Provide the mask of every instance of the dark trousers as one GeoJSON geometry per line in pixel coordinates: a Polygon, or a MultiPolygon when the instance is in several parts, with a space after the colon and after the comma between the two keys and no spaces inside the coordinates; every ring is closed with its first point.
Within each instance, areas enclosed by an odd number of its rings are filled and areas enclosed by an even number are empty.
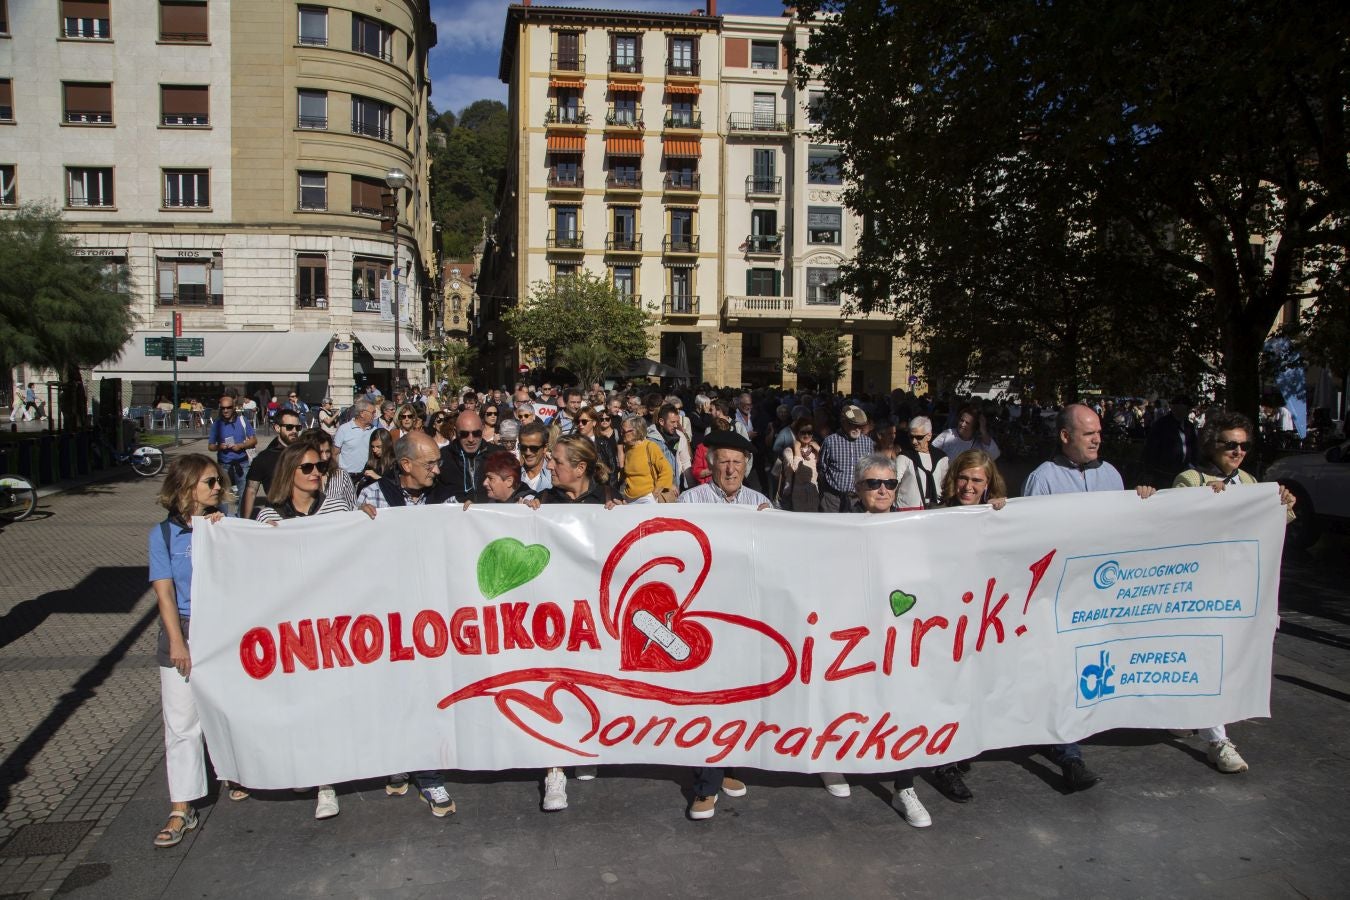
{"type": "Polygon", "coordinates": [[[1044,755],[1056,764],[1062,766],[1073,760],[1082,761],[1082,753],[1081,746],[1075,742],[1070,744],[1048,745],[1043,748],[1044,755]]]}
{"type": "Polygon", "coordinates": [[[695,779],[693,789],[696,796],[708,797],[717,795],[721,788],[726,772],[726,768],[716,767],[701,767],[694,770],[695,779]]]}

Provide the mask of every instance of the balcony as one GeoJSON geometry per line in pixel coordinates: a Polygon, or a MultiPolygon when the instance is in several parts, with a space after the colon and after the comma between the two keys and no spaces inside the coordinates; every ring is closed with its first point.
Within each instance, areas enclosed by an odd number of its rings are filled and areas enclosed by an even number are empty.
{"type": "Polygon", "coordinates": [[[694,235],[682,235],[678,236],[668,235],[663,240],[662,250],[668,254],[698,254],[700,245],[700,236],[694,235]]]}
{"type": "Polygon", "coordinates": [[[613,192],[632,191],[642,191],[642,171],[628,172],[616,172],[612,171],[607,173],[605,185],[606,189],[613,192]]]}
{"type": "Polygon", "coordinates": [[[612,106],[607,109],[605,120],[606,127],[613,129],[624,129],[643,130],[645,126],[642,110],[640,106],[635,109],[617,108],[612,106]]]}
{"type": "Polygon", "coordinates": [[[547,234],[547,248],[552,250],[569,251],[583,251],[583,232],[572,232],[568,231],[560,232],[550,230],[547,234]]]}
{"type": "Polygon", "coordinates": [[[393,139],[393,131],[386,123],[363,121],[355,119],[351,123],[351,133],[379,139],[391,143],[393,139]]]}
{"type": "Polygon", "coordinates": [[[628,294],[620,294],[620,299],[626,302],[633,307],[640,309],[643,307],[641,294],[633,293],[628,294]]]}
{"type": "Polygon", "coordinates": [[[608,56],[608,71],[613,74],[628,75],[640,75],[643,71],[643,59],[640,55],[636,57],[626,56],[608,56]]]}
{"type": "Polygon", "coordinates": [[[663,188],[668,192],[692,192],[697,193],[701,191],[701,181],[698,173],[666,172],[663,181],[663,188]]]}
{"type": "Polygon", "coordinates": [[[66,110],[64,119],[67,123],[90,124],[111,124],[113,120],[111,110],[66,110]]]}
{"type": "Polygon", "coordinates": [[[203,32],[160,32],[160,39],[162,42],[175,43],[207,43],[209,38],[208,34],[203,32]]]}
{"type": "Polygon", "coordinates": [[[702,123],[701,114],[697,111],[690,113],[669,113],[664,117],[663,126],[666,130],[702,130],[702,123]]]}
{"type": "Polygon", "coordinates": [[[198,307],[223,307],[223,294],[215,293],[206,293],[204,286],[198,285],[184,285],[180,284],[175,292],[160,292],[157,297],[157,306],[198,307]]]}
{"type": "Polygon", "coordinates": [[[328,300],[326,296],[320,296],[304,294],[297,294],[295,300],[295,308],[301,310],[328,310],[328,300]]]}
{"type": "Polygon", "coordinates": [[[553,53],[550,56],[550,72],[585,72],[586,55],[571,53],[565,54],[553,53]]]}
{"type": "Polygon", "coordinates": [[[749,255],[770,256],[781,256],[783,251],[783,239],[781,234],[752,234],[747,236],[745,243],[745,253],[749,255]]]}
{"type": "Polygon", "coordinates": [[[301,129],[320,130],[326,130],[328,126],[328,118],[325,116],[297,116],[297,127],[301,129]]]}
{"type": "Polygon", "coordinates": [[[729,324],[748,322],[760,322],[766,324],[787,324],[804,321],[846,321],[840,304],[796,305],[792,296],[757,296],[729,295],[724,298],[722,317],[729,324]]]}
{"type": "Polygon", "coordinates": [[[698,77],[700,73],[700,59],[682,59],[680,60],[668,60],[664,71],[668,77],[698,77]]]}
{"type": "Polygon", "coordinates": [[[584,176],[581,168],[569,171],[550,170],[547,177],[547,187],[556,190],[580,190],[584,188],[584,176]]]}
{"type": "Polygon", "coordinates": [[[664,295],[661,314],[666,317],[693,316],[699,315],[700,299],[698,295],[664,295]]]}
{"type": "MultiPolygon", "coordinates": [[[[165,126],[200,127],[209,125],[209,117],[204,114],[163,114],[161,118],[161,124],[165,126]]],[[[0,119],[4,119],[3,108],[0,108],[0,119]]]]}
{"type": "Polygon", "coordinates": [[[642,249],[642,233],[637,233],[621,232],[617,233],[608,233],[605,245],[606,251],[616,253],[640,253],[642,249]]]}
{"type": "Polygon", "coordinates": [[[792,125],[791,117],[783,115],[751,112],[753,113],[731,113],[728,117],[728,129],[730,134],[773,134],[785,136],[790,132],[792,125]]]}
{"type": "Polygon", "coordinates": [[[546,112],[545,119],[545,125],[565,127],[584,126],[591,120],[584,106],[579,105],[575,107],[567,106],[550,106],[546,112]]]}
{"type": "Polygon", "coordinates": [[[745,192],[748,197],[779,197],[782,193],[782,176],[748,176],[745,181],[745,192]]]}

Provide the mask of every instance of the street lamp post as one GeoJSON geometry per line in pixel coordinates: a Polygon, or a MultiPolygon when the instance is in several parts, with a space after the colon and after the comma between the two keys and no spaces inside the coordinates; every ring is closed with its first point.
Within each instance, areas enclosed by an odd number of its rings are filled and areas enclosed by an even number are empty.
{"type": "Polygon", "coordinates": [[[399,261],[399,208],[401,197],[401,189],[407,184],[408,176],[399,168],[391,168],[385,176],[386,185],[393,191],[394,197],[393,222],[393,291],[392,304],[394,323],[394,380],[393,391],[396,395],[401,388],[401,327],[399,277],[400,268],[399,261]]]}

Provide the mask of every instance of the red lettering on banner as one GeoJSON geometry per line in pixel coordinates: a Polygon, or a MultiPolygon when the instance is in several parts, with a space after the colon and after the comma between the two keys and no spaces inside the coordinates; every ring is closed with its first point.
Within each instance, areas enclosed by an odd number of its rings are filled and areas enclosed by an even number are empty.
{"type": "Polygon", "coordinates": [[[575,600],[573,614],[569,632],[567,647],[568,651],[578,651],[583,643],[594,650],[599,650],[600,646],[596,633],[595,625],[588,603],[583,600],[575,600]]]}
{"type": "Polygon", "coordinates": [[[754,727],[746,746],[747,752],[751,750],[758,739],[762,736],[782,731],[779,726],[762,722],[758,722],[754,727]]]}
{"type": "Polygon", "coordinates": [[[927,755],[938,755],[946,753],[959,728],[958,723],[953,722],[944,724],[934,732],[925,751],[927,755]]]}
{"type": "MultiPolygon", "coordinates": [[[[1046,573],[1057,551],[1053,549],[1047,554],[1028,567],[1032,575],[1032,579],[1023,608],[1023,617],[1027,614],[1030,602],[1038,585],[1046,573]]],[[[1027,633],[1027,625],[1018,625],[1014,632],[1019,637],[1027,633]]]]}
{"type": "Polygon", "coordinates": [[[722,749],[705,760],[709,763],[715,763],[721,761],[736,747],[744,733],[747,723],[743,720],[732,720],[723,725],[713,734],[712,743],[722,749]]]}
{"type": "Polygon", "coordinates": [[[483,608],[483,630],[485,651],[489,655],[496,655],[499,651],[499,635],[497,614],[496,607],[488,606],[483,608]]]}
{"type": "Polygon", "coordinates": [[[627,739],[633,732],[635,728],[635,720],[630,716],[625,715],[617,718],[606,725],[599,733],[599,742],[605,746],[613,746],[627,739]],[[611,736],[611,729],[616,725],[623,725],[625,729],[622,734],[616,737],[611,736]]]}
{"type": "Polygon", "coordinates": [[[520,649],[535,649],[525,626],[524,621],[529,604],[521,603],[504,603],[500,605],[503,650],[520,649]]]}
{"type": "Polygon", "coordinates": [[[364,664],[371,664],[381,656],[384,643],[384,634],[378,619],[368,614],[363,614],[355,619],[352,625],[349,641],[352,653],[358,661],[364,664]]]}
{"type": "Polygon", "coordinates": [[[351,616],[342,615],[333,619],[321,618],[317,620],[318,641],[324,669],[333,668],[335,658],[338,666],[345,667],[352,667],[355,663],[347,650],[343,640],[347,628],[351,621],[351,616]]]}
{"type": "MultiPolygon", "coordinates": [[[[962,614],[958,620],[953,641],[953,660],[958,663],[964,655],[964,642],[969,619],[967,615],[962,614]]],[[[969,603],[973,601],[973,593],[968,591],[961,596],[962,603],[969,603]]]]}
{"type": "Polygon", "coordinates": [[[276,665],[277,657],[275,644],[271,634],[267,629],[256,627],[243,634],[240,644],[240,657],[242,666],[251,677],[261,680],[271,674],[276,665]]]}
{"type": "Polygon", "coordinates": [[[824,677],[826,681],[837,681],[859,674],[875,671],[877,663],[869,662],[854,666],[847,670],[841,668],[844,661],[857,644],[870,634],[870,629],[865,626],[854,627],[829,633],[832,640],[845,642],[834,662],[827,669],[824,677]]]}
{"type": "Polygon", "coordinates": [[[283,672],[294,673],[297,658],[307,670],[316,670],[319,664],[317,647],[311,620],[306,619],[299,622],[293,627],[289,622],[280,623],[278,627],[280,659],[283,672]]]}
{"type": "MultiPolygon", "coordinates": [[[[835,730],[843,723],[851,720],[864,725],[869,717],[855,712],[849,712],[836,717],[816,739],[816,745],[811,757],[814,760],[819,758],[828,744],[835,741],[841,741],[842,737],[835,730]]],[[[846,751],[848,744],[840,750],[840,760],[846,751]]],[[[856,736],[856,732],[849,740],[850,745],[856,736]]]]}
{"type": "Polygon", "coordinates": [[[479,655],[483,652],[477,623],[477,610],[472,607],[461,607],[453,613],[450,622],[451,638],[457,652],[463,655],[479,655]]]}
{"type": "Polygon", "coordinates": [[[531,623],[531,631],[535,645],[544,650],[553,650],[561,645],[566,627],[564,615],[556,603],[545,601],[535,608],[531,623]]]}
{"type": "Polygon", "coordinates": [[[796,757],[800,755],[810,737],[811,728],[798,726],[791,728],[784,732],[774,746],[774,751],[782,755],[796,757]]]}
{"type": "Polygon", "coordinates": [[[893,760],[900,761],[906,758],[928,738],[928,729],[924,726],[920,725],[911,729],[898,741],[892,746],[890,754],[893,760]],[[913,737],[913,744],[907,747],[905,743],[913,737]]]}
{"type": "Polygon", "coordinates": [[[449,636],[445,620],[436,610],[421,610],[414,619],[412,638],[417,652],[425,658],[437,658],[443,655],[448,648],[449,636]],[[432,634],[430,642],[426,641],[426,632],[430,627],[432,634]]]}
{"type": "Polygon", "coordinates": [[[653,716],[638,732],[634,739],[634,745],[640,744],[647,734],[659,724],[664,727],[661,733],[654,742],[652,746],[660,746],[668,737],[675,724],[675,719],[671,717],[659,717],[653,716]]]}
{"type": "MultiPolygon", "coordinates": [[[[813,661],[814,637],[808,635],[803,642],[801,658],[800,679],[803,684],[810,683],[813,661]]],[[[815,625],[818,621],[818,614],[813,611],[808,615],[807,620],[808,625],[815,625]]]]}
{"type": "Polygon", "coordinates": [[[886,638],[883,656],[883,673],[888,676],[892,674],[893,668],[894,654],[897,640],[898,630],[893,626],[888,626],[886,630],[886,638]]]}
{"type": "Polygon", "coordinates": [[[875,724],[860,748],[857,755],[857,759],[862,759],[869,753],[875,752],[875,759],[883,760],[885,752],[885,743],[894,732],[898,731],[899,726],[892,726],[888,729],[882,730],[890,718],[889,712],[885,712],[875,724]]]}
{"type": "Polygon", "coordinates": [[[705,716],[697,716],[681,727],[675,736],[675,743],[677,747],[690,748],[706,739],[712,728],[710,717],[705,716]],[[697,725],[702,728],[701,734],[696,738],[690,738],[687,733],[689,729],[697,725]]]}
{"type": "Polygon", "coordinates": [[[922,641],[926,634],[934,628],[947,628],[949,624],[948,620],[942,616],[935,616],[928,619],[916,618],[913,623],[912,629],[910,663],[911,667],[915,668],[919,667],[922,641]]]}
{"type": "Polygon", "coordinates": [[[412,648],[404,644],[401,626],[401,614],[392,611],[388,616],[390,645],[389,661],[409,661],[414,659],[414,652],[412,648]]]}
{"type": "Polygon", "coordinates": [[[1004,639],[1004,631],[1002,622],[999,616],[1009,597],[1008,593],[1004,593],[991,612],[990,605],[994,591],[996,579],[991,577],[987,583],[979,633],[976,644],[976,652],[980,652],[983,648],[988,629],[992,626],[994,630],[996,643],[1002,643],[1004,639]]]}

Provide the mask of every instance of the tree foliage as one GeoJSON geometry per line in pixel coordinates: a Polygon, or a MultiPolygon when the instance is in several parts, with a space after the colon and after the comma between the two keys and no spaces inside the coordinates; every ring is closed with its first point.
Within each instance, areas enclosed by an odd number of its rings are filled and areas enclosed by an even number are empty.
{"type": "Polygon", "coordinates": [[[1346,158],[1347,16],[1330,0],[1291,4],[1267,0],[1202,0],[1181,4],[1076,4],[1015,0],[915,0],[898,5],[875,0],[812,0],[798,4],[800,16],[831,12],[804,55],[801,76],[818,70],[826,85],[825,132],[841,145],[847,203],[869,222],[856,261],[845,273],[844,286],[864,308],[893,312],[931,338],[956,342],[938,353],[1002,356],[999,365],[1059,357],[1051,375],[1066,394],[1086,380],[1200,368],[1207,357],[1220,361],[1231,404],[1253,412],[1259,392],[1258,354],[1283,305],[1318,287],[1345,262],[1350,189],[1346,158]]]}
{"type": "Polygon", "coordinates": [[[443,227],[443,252],[447,258],[470,258],[482,234],[484,218],[490,223],[496,214],[495,199],[499,183],[505,172],[508,132],[506,107],[498,101],[480,100],[466,107],[458,117],[449,112],[433,116],[429,122],[429,151],[431,158],[431,206],[433,218],[443,227]]]}
{"type": "Polygon", "coordinates": [[[561,278],[556,283],[544,280],[534,282],[525,303],[505,311],[503,318],[508,331],[524,353],[538,353],[549,368],[566,356],[578,361],[583,359],[598,360],[606,367],[624,365],[646,356],[650,343],[648,328],[652,321],[651,315],[617,292],[606,279],[584,270],[575,275],[561,278]]]}
{"type": "Polygon", "coordinates": [[[84,406],[80,366],[93,366],[115,356],[128,341],[136,323],[125,269],[109,268],[97,258],[77,256],[75,242],[64,234],[60,213],[43,205],[26,205],[9,215],[0,217],[0,361],[7,365],[25,364],[53,369],[63,382],[62,405],[67,421],[76,426],[83,422],[84,406]]]}
{"type": "Polygon", "coordinates": [[[800,381],[813,388],[833,390],[843,375],[846,357],[850,350],[850,345],[837,328],[824,330],[793,327],[788,332],[797,342],[797,350],[789,350],[784,353],[783,369],[797,375],[800,381]]]}

